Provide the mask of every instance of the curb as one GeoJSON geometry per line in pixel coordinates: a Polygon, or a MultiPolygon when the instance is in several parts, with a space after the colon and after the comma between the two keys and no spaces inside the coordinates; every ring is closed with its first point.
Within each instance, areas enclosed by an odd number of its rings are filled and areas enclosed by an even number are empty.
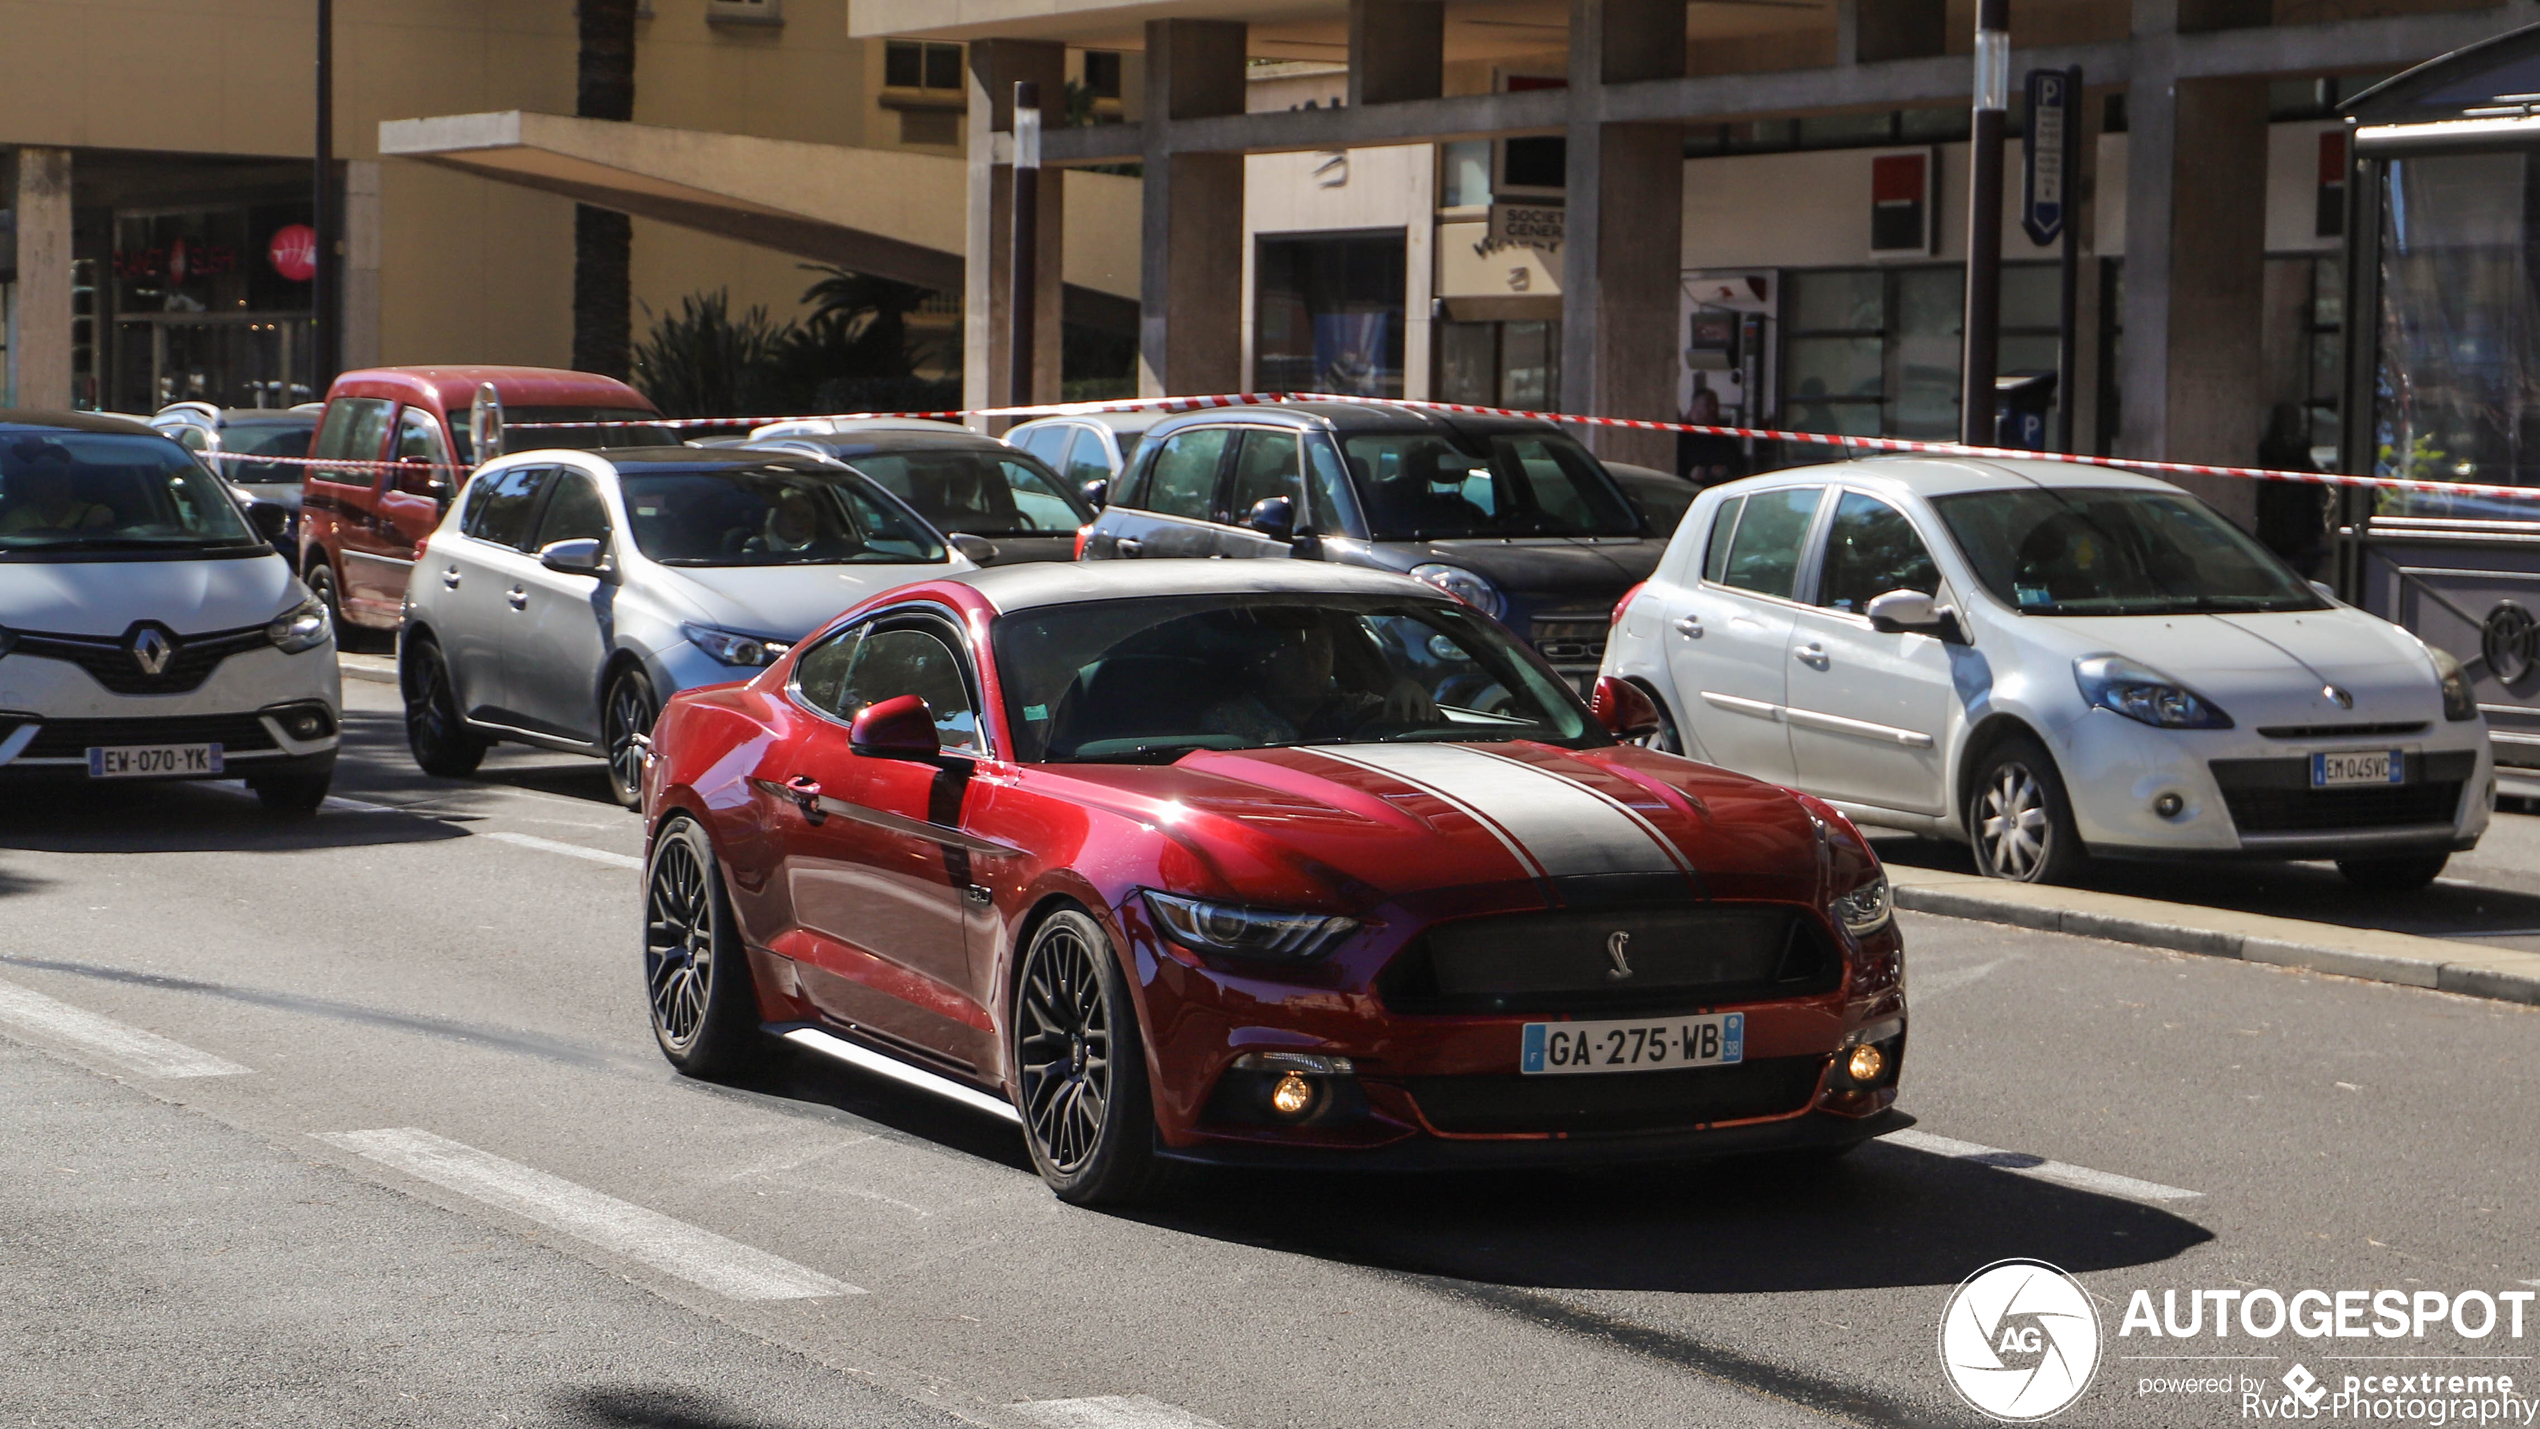
{"type": "Polygon", "coordinates": [[[2287,967],[2540,1007],[2540,955],[2478,945],[2463,947],[2439,939],[2213,910],[2216,920],[2242,924],[2239,928],[2176,921],[2180,914],[2205,911],[2143,899],[2065,889],[2034,891],[2054,896],[2055,903],[2031,902],[2003,894],[1971,892],[1957,883],[1896,882],[1893,903],[1901,909],[2181,952],[2287,967]]]}
{"type": "Polygon", "coordinates": [[[396,684],[399,678],[393,657],[346,657],[339,654],[339,671],[344,678],[360,680],[373,683],[396,684]],[[373,658],[384,662],[375,665],[368,662],[373,658]]]}

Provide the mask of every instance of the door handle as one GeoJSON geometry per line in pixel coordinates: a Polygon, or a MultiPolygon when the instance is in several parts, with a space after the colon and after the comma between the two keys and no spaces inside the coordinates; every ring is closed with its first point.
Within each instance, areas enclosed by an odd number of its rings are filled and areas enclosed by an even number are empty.
{"type": "Polygon", "coordinates": [[[1812,641],[1794,649],[1794,656],[1801,661],[1819,669],[1825,669],[1829,663],[1827,655],[1821,643],[1812,641]]]}
{"type": "Polygon", "coordinates": [[[1141,555],[1143,548],[1143,543],[1139,538],[1123,537],[1115,540],[1114,549],[1116,556],[1123,558],[1135,558],[1141,555]]]}
{"type": "Polygon", "coordinates": [[[797,803],[808,822],[818,823],[826,816],[820,809],[821,784],[805,775],[796,775],[786,781],[785,792],[797,803]]]}
{"type": "Polygon", "coordinates": [[[459,567],[451,566],[442,573],[441,579],[446,588],[457,589],[461,583],[461,573],[459,567]]]}
{"type": "Polygon", "coordinates": [[[524,586],[515,586],[506,593],[506,599],[514,610],[524,610],[528,599],[528,594],[524,586]]]}
{"type": "Polygon", "coordinates": [[[1702,623],[1698,616],[1688,614],[1677,618],[1672,622],[1675,629],[1682,635],[1689,638],[1700,638],[1704,633],[1702,623]]]}

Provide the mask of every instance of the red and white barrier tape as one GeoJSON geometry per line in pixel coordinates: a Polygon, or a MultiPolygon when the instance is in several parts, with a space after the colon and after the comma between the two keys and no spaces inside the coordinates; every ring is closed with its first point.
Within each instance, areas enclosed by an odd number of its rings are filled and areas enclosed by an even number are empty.
{"type": "MultiPolygon", "coordinates": [[[[1146,410],[1170,413],[1218,408],[1313,403],[1339,403],[1537,420],[1567,425],[1802,443],[1875,453],[1918,453],[1971,458],[2033,460],[2152,473],[2216,476],[2383,490],[2412,491],[2516,500],[2540,499],[2540,488],[2121,458],[1921,440],[1594,416],[1409,399],[1314,393],[1242,393],[1011,406],[937,411],[862,412],[808,416],[623,419],[605,421],[506,423],[507,432],[559,428],[644,428],[753,427],[782,422],[825,422],[882,418],[956,421],[973,418],[1068,416],[1146,410]]],[[[415,466],[422,463],[372,463],[299,458],[298,464],[354,467],[415,466]]],[[[264,461],[292,462],[286,458],[251,458],[264,461]]]]}
{"type": "Polygon", "coordinates": [[[194,455],[207,460],[228,461],[254,465],[274,465],[356,470],[429,470],[467,472],[475,468],[457,463],[437,463],[414,460],[369,460],[345,458],[299,458],[226,451],[198,451],[194,455]]]}

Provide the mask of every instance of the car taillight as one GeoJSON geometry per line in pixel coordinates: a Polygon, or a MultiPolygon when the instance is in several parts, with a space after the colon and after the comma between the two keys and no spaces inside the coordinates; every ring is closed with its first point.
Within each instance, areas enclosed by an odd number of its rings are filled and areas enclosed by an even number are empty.
{"type": "Polygon", "coordinates": [[[1644,581],[1633,585],[1627,590],[1613,608],[1609,620],[1609,624],[1619,624],[1629,606],[1645,587],[1648,582],[1644,581]]]}
{"type": "Polygon", "coordinates": [[[1084,551],[1093,526],[1089,524],[1079,528],[1075,535],[1073,559],[1082,560],[1084,556],[1084,551]]]}

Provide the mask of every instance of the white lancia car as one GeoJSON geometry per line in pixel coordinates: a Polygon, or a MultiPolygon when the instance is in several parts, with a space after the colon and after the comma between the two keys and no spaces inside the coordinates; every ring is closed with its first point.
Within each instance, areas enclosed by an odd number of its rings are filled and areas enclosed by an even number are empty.
{"type": "Polygon", "coordinates": [[[2396,626],[2330,599],[2209,507],[2173,485],[2132,472],[2045,462],[1915,457],[1812,466],[1735,481],[1703,492],[1678,529],[1654,577],[1622,602],[1602,669],[1650,692],[1664,717],[1654,743],[1826,798],[1859,821],[1970,842],[1985,874],[2023,881],[2059,881],[2086,857],[2334,860],[2352,882],[2385,890],[2421,887],[2485,831],[2494,794],[2488,735],[2457,660],[2396,626]]]}

